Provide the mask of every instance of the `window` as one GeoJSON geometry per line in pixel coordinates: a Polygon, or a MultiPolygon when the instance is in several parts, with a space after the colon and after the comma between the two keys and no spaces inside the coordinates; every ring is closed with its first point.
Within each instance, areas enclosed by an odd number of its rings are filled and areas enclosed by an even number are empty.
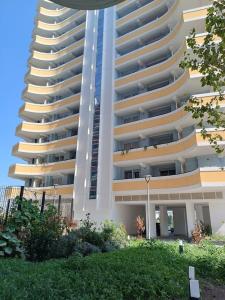
{"type": "Polygon", "coordinates": [[[130,171],[125,171],[124,175],[125,179],[131,179],[132,177],[132,170],[128,170],[130,171]]]}
{"type": "Polygon", "coordinates": [[[160,171],[160,176],[165,176],[176,175],[176,173],[175,169],[171,169],[167,170],[164,170],[160,171]]]}
{"type": "Polygon", "coordinates": [[[135,170],[134,173],[134,178],[140,178],[140,171],[139,170],[135,170]]]}
{"type": "Polygon", "coordinates": [[[124,177],[125,179],[140,178],[140,171],[138,170],[128,170],[124,172],[124,177]]]}

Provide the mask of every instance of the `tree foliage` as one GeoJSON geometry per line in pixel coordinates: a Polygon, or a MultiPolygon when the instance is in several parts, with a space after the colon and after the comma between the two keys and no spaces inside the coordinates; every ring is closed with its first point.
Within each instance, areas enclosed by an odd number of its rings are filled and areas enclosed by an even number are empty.
{"type": "Polygon", "coordinates": [[[208,10],[205,24],[207,33],[202,44],[198,44],[196,40],[196,30],[193,29],[187,41],[187,43],[192,52],[186,52],[184,60],[181,62],[180,66],[184,69],[189,69],[200,72],[203,76],[201,79],[201,83],[202,87],[210,87],[212,91],[215,95],[207,102],[201,97],[192,97],[189,101],[185,108],[185,110],[191,113],[193,118],[197,120],[198,125],[201,129],[201,134],[204,140],[208,140],[217,153],[220,153],[224,151],[223,147],[218,143],[222,140],[222,136],[219,134],[219,130],[224,130],[225,126],[225,114],[221,108],[221,102],[225,100],[224,96],[225,76],[225,0],[213,1],[212,5],[208,10]],[[207,130],[207,125],[216,129],[213,133],[207,130]]]}

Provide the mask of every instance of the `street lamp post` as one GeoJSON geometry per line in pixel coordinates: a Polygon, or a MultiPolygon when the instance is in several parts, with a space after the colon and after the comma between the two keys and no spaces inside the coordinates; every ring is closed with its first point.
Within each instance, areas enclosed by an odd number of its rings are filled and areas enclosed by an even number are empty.
{"type": "Polygon", "coordinates": [[[146,229],[147,233],[146,231],[147,235],[148,240],[149,239],[151,238],[150,229],[150,181],[152,176],[150,175],[146,175],[145,178],[145,180],[147,184],[147,204],[146,208],[147,210],[146,219],[147,231],[146,229]]]}

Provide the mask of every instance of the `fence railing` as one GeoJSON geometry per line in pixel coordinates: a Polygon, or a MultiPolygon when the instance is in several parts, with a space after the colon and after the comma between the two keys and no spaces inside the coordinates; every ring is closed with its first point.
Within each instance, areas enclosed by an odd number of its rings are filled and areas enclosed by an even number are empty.
{"type": "Polygon", "coordinates": [[[43,212],[47,205],[50,204],[54,205],[57,209],[59,214],[63,217],[70,221],[72,220],[73,208],[73,199],[63,199],[61,195],[59,195],[53,190],[49,191],[49,190],[45,191],[43,190],[21,186],[0,186],[0,222],[6,223],[11,208],[14,203],[15,198],[19,197],[21,199],[25,198],[25,199],[38,202],[40,207],[40,211],[43,212]]]}

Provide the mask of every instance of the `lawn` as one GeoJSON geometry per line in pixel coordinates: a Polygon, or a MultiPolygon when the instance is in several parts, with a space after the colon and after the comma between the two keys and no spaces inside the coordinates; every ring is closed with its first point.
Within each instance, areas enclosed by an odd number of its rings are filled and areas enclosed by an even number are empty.
{"type": "Polygon", "coordinates": [[[202,282],[207,282],[214,285],[220,285],[225,284],[225,248],[205,245],[200,247],[186,244],[184,254],[179,254],[178,249],[178,243],[152,242],[147,245],[139,242],[135,242],[128,248],[109,253],[91,255],[84,258],[77,255],[73,256],[68,259],[52,260],[40,263],[33,263],[20,260],[11,259],[0,259],[0,300],[20,300],[27,299],[32,300],[59,299],[113,299],[117,300],[122,299],[187,299],[188,295],[188,282],[187,273],[188,265],[196,266],[197,276],[202,282]]]}

